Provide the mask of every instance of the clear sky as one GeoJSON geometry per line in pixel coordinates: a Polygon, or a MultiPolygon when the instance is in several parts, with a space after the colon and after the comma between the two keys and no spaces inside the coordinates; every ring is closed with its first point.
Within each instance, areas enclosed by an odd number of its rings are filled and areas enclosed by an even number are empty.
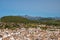
{"type": "Polygon", "coordinates": [[[36,16],[49,17],[60,17],[60,0],[0,0],[0,17],[8,15],[25,15],[36,16]]]}

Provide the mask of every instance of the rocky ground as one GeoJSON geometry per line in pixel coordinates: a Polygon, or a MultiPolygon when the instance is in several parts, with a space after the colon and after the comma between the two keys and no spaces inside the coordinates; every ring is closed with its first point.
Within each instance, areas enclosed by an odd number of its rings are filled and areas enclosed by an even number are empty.
{"type": "Polygon", "coordinates": [[[55,31],[43,30],[42,30],[39,28],[27,28],[29,29],[23,28],[18,29],[20,28],[15,29],[17,30],[5,29],[0,29],[0,40],[60,40],[60,29],[58,29],[55,31]]]}

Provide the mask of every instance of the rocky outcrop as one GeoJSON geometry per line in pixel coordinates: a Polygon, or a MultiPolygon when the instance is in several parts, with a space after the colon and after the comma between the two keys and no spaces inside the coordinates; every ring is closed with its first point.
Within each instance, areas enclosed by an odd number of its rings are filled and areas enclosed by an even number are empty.
{"type": "Polygon", "coordinates": [[[22,29],[17,28],[16,30],[5,29],[1,29],[0,32],[0,40],[60,40],[60,29],[56,31],[43,30],[42,30],[38,28],[31,28],[25,29],[27,28],[20,28],[22,29]],[[2,32],[2,30],[3,30],[3,31],[2,32]]]}

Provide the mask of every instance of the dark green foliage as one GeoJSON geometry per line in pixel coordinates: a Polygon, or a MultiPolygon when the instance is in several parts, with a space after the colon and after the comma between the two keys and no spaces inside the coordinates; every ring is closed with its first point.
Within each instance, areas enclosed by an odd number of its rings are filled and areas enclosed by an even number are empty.
{"type": "Polygon", "coordinates": [[[21,23],[26,23],[24,24],[29,23],[38,23],[34,20],[30,20],[26,18],[19,16],[5,16],[1,18],[1,21],[4,22],[10,22],[21,23]]]}
{"type": "Polygon", "coordinates": [[[20,16],[4,16],[6,17],[2,17],[1,20],[3,22],[17,22],[24,23],[28,23],[29,21],[29,20],[20,16]]]}

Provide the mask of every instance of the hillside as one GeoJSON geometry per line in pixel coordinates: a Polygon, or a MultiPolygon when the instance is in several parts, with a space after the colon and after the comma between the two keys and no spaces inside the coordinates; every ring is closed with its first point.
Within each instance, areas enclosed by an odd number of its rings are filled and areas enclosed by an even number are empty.
{"type": "Polygon", "coordinates": [[[48,17],[49,18],[37,17],[25,16],[3,16],[5,17],[1,17],[1,22],[9,22],[22,23],[28,23],[26,24],[31,23],[43,24],[50,25],[60,26],[60,19],[56,18],[48,17]],[[32,21],[32,19],[33,19],[33,20],[32,21]]]}
{"type": "Polygon", "coordinates": [[[29,20],[20,16],[5,16],[1,18],[1,21],[4,22],[19,22],[23,23],[24,22],[28,22],[29,20]]]}

